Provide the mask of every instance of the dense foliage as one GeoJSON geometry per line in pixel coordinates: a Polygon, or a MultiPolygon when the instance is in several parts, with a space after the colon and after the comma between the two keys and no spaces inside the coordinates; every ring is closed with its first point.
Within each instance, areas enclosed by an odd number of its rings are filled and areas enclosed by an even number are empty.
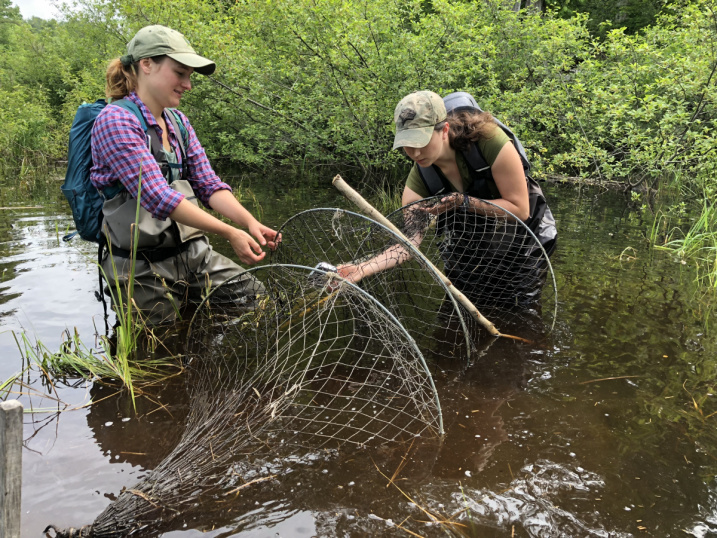
{"type": "MultiPolygon", "coordinates": [[[[390,150],[393,133],[392,114],[396,102],[413,89],[431,89],[443,94],[457,90],[470,90],[484,107],[513,127],[525,144],[538,176],[562,174],[618,182],[633,188],[656,187],[667,181],[679,185],[684,195],[696,201],[713,199],[717,185],[715,82],[717,31],[715,0],[676,0],[668,4],[654,3],[655,24],[606,31],[601,39],[589,32],[590,15],[573,10],[588,9],[591,0],[547,2],[547,10],[529,8],[516,13],[514,0],[389,0],[275,0],[267,3],[253,0],[80,0],[82,4],[66,9],[62,22],[22,21],[7,0],[0,0],[0,171],[22,174],[51,158],[63,158],[67,133],[78,104],[103,96],[103,72],[109,59],[119,56],[136,30],[149,23],[165,23],[182,31],[200,52],[216,60],[220,68],[212,79],[198,76],[183,105],[211,156],[258,169],[279,164],[302,167],[308,162],[357,167],[368,178],[394,178],[394,188],[401,182],[406,158],[390,150]]],[[[647,7],[648,0],[631,0],[618,5],[647,7]]]]}
{"type": "Polygon", "coordinates": [[[101,96],[105,62],[120,54],[135,30],[150,22],[165,22],[183,31],[197,48],[220,63],[214,82],[198,76],[184,106],[212,154],[245,164],[263,165],[276,162],[321,161],[357,165],[367,171],[388,170],[403,159],[390,149],[393,107],[398,99],[416,88],[429,88],[444,93],[455,90],[471,91],[483,106],[517,129],[540,172],[639,180],[686,172],[704,179],[712,175],[713,68],[716,31],[710,0],[693,1],[636,35],[612,29],[601,42],[591,39],[584,14],[565,19],[551,13],[513,12],[508,1],[482,0],[477,2],[433,1],[429,10],[420,2],[346,2],[337,0],[215,3],[186,0],[157,1],[92,0],[79,10],[67,11],[65,22],[39,25],[19,22],[17,13],[2,14],[15,24],[3,24],[0,58],[0,131],[3,163],[7,166],[32,157],[61,156],[64,136],[78,103],[101,96]]]}
{"type": "Polygon", "coordinates": [[[79,9],[67,10],[64,22],[25,23],[5,4],[0,41],[0,148],[4,168],[62,155],[66,133],[78,103],[102,96],[104,66],[110,58],[118,56],[136,29],[148,23],[167,23],[181,30],[201,52],[216,59],[220,67],[214,80],[197,77],[183,104],[213,157],[224,156],[238,163],[260,166],[277,163],[330,162],[357,166],[373,174],[394,168],[403,158],[390,150],[393,107],[399,98],[417,88],[430,88],[442,93],[457,90],[471,91],[483,106],[514,127],[527,146],[539,174],[563,174],[636,181],[686,174],[702,188],[713,174],[714,66],[715,24],[711,0],[696,0],[660,16],[658,23],[632,34],[612,29],[599,41],[589,34],[586,14],[564,19],[565,12],[514,12],[506,0],[432,1],[428,10],[423,2],[313,0],[262,2],[247,0],[222,3],[193,0],[87,0],[79,9]]]}
{"type": "Polygon", "coordinates": [[[622,28],[629,34],[639,31],[645,27],[654,24],[656,17],[662,13],[670,12],[675,8],[679,9],[679,4],[668,0],[547,0],[541,4],[544,9],[551,9],[556,11],[558,16],[569,18],[578,13],[586,13],[588,17],[587,25],[592,34],[604,38],[609,29],[622,28]]]}

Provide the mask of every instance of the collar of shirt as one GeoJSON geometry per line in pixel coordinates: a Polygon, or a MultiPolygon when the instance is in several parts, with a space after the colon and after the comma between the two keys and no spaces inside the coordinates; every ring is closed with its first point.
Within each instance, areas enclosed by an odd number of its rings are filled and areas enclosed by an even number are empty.
{"type": "MultiPolygon", "coordinates": [[[[148,128],[154,128],[161,141],[163,132],[161,127],[150,110],[141,100],[135,92],[131,92],[126,98],[136,104],[139,108],[147,123],[148,128]]],[[[181,164],[181,151],[178,151],[178,144],[177,135],[174,131],[172,123],[167,117],[167,112],[166,109],[163,113],[163,118],[168,131],[168,138],[171,146],[177,156],[179,164],[181,164]]]]}

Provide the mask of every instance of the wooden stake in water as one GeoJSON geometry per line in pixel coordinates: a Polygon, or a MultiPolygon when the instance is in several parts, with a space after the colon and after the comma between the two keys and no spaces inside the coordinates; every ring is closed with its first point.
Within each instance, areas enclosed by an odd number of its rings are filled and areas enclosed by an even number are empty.
{"type": "MultiPolygon", "coordinates": [[[[526,342],[530,341],[520,337],[502,334],[488,319],[483,316],[472,302],[459,290],[455,287],[452,283],[431,261],[418,251],[418,255],[421,256],[423,262],[427,264],[438,276],[445,284],[450,292],[456,299],[470,314],[477,322],[493,336],[499,336],[519,340],[526,342]]],[[[386,227],[390,229],[405,241],[410,242],[400,230],[350,186],[343,179],[340,175],[336,175],[333,180],[333,184],[346,198],[357,206],[362,213],[386,227]]]]}
{"type": "Polygon", "coordinates": [[[22,456],[23,424],[22,425],[23,405],[16,399],[0,403],[0,488],[0,536],[4,538],[20,538],[21,510],[22,456]]]}

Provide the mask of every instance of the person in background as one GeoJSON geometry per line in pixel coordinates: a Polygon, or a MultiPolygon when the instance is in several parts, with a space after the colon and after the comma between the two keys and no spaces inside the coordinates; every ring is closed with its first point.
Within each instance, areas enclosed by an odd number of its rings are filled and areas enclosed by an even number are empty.
{"type": "Polygon", "coordinates": [[[197,54],[181,33],[163,26],[155,25],[142,28],[127,45],[127,55],[111,61],[106,74],[106,93],[111,102],[98,116],[93,127],[91,145],[93,163],[90,180],[104,197],[102,229],[108,246],[100,263],[112,290],[119,279],[124,302],[131,264],[132,230],[139,200],[139,233],[133,300],[151,325],[172,322],[185,301],[197,301],[212,288],[231,279],[234,283],[223,289],[228,299],[249,306],[263,287],[237,264],[213,250],[205,233],[212,233],[228,240],[239,259],[250,266],[264,259],[263,247],[276,248],[277,233],[254,218],[235,198],[230,187],[216,176],[189,120],[177,108],[184,93],[192,89],[191,74],[211,75],[215,69],[215,63],[197,54]],[[206,207],[227,218],[233,225],[223,222],[198,206],[197,199],[206,207]],[[146,125],[146,132],[137,114],[127,109],[138,110],[146,125]],[[120,99],[125,106],[113,106],[120,99]]]}

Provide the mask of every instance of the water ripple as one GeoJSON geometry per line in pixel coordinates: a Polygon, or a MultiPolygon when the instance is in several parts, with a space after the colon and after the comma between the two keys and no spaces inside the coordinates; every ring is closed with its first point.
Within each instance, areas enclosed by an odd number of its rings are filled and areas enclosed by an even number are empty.
{"type": "Polygon", "coordinates": [[[466,509],[458,519],[466,522],[499,528],[514,525],[521,525],[530,536],[537,538],[561,538],[571,536],[593,536],[601,538],[628,538],[633,534],[607,530],[597,521],[598,512],[591,513],[596,521],[586,521],[565,508],[559,507],[574,501],[585,500],[605,485],[601,477],[578,467],[574,468],[544,460],[540,460],[534,464],[527,465],[521,469],[522,477],[514,479],[506,490],[497,492],[464,488],[462,492],[452,494],[455,504],[466,509]]]}

